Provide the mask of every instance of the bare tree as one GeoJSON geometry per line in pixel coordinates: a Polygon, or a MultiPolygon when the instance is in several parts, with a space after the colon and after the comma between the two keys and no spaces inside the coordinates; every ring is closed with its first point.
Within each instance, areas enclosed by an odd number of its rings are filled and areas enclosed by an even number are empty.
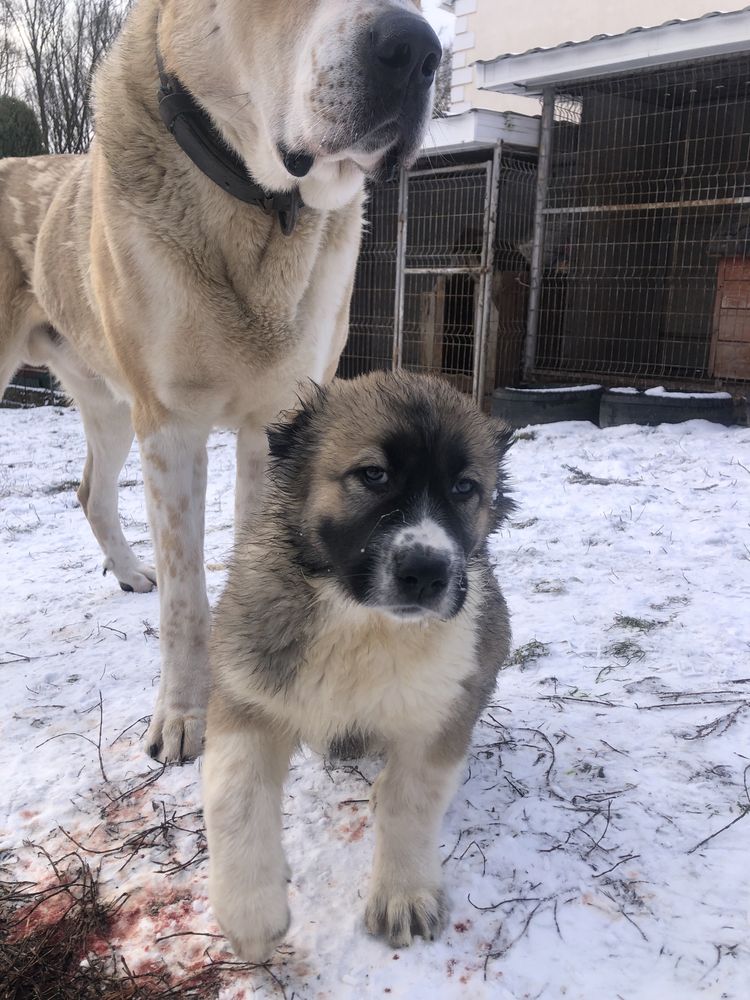
{"type": "Polygon", "coordinates": [[[13,33],[13,25],[7,5],[0,5],[0,96],[14,96],[16,91],[16,85],[21,63],[21,52],[13,33]]]}
{"type": "Polygon", "coordinates": [[[38,114],[45,149],[51,152],[84,152],[90,144],[92,132],[90,100],[90,85],[92,73],[103,53],[119,31],[125,6],[121,0],[0,0],[7,17],[14,28],[22,49],[22,72],[28,98],[38,114]]]}

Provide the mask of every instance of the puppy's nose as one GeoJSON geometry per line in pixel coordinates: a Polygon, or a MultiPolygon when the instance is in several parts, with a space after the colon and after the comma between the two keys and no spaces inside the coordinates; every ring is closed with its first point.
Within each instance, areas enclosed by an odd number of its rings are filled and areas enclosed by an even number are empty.
{"type": "Polygon", "coordinates": [[[422,17],[403,11],[385,13],[375,20],[371,26],[368,59],[373,76],[389,87],[405,88],[412,80],[426,89],[431,85],[442,55],[442,48],[436,33],[422,17]]]}
{"type": "Polygon", "coordinates": [[[441,600],[448,585],[450,569],[450,560],[448,556],[435,550],[421,547],[409,549],[397,555],[395,561],[395,573],[400,593],[404,601],[425,606],[433,606],[441,600]]]}

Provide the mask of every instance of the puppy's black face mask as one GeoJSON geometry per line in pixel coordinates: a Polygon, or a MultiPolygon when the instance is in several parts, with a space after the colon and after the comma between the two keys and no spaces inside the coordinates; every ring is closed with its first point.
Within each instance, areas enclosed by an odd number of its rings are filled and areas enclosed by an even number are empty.
{"type": "Polygon", "coordinates": [[[371,441],[373,464],[358,464],[344,471],[340,481],[343,507],[318,521],[317,531],[323,551],[344,591],[357,602],[405,617],[433,614],[443,618],[453,617],[462,607],[466,596],[466,564],[478,544],[485,519],[482,515],[491,498],[484,496],[482,485],[472,474],[471,452],[458,433],[425,435],[422,427],[397,431],[382,441],[371,441]]]}
{"type": "MultiPolygon", "coordinates": [[[[272,477],[290,510],[294,506],[295,533],[290,536],[307,571],[333,579],[348,598],[402,619],[432,616],[447,619],[459,613],[467,597],[467,566],[509,504],[497,482],[500,457],[507,444],[507,433],[499,436],[488,420],[450,388],[416,376],[381,375],[374,377],[382,383],[384,395],[370,421],[357,403],[357,383],[338,383],[332,390],[319,392],[290,422],[271,429],[272,477]],[[436,384],[441,388],[437,396],[427,390],[436,384]]],[[[373,388],[364,398],[371,404],[373,388]]]]}

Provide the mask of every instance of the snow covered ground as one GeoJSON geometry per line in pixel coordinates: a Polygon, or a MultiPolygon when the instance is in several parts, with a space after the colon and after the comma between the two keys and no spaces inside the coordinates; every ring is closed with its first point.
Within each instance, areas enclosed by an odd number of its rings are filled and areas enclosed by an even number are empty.
{"type": "MultiPolygon", "coordinates": [[[[269,968],[232,967],[205,900],[205,846],[201,832],[199,764],[164,771],[144,756],[139,741],[154,699],[158,668],[158,596],[125,594],[100,569],[101,557],[73,494],[86,449],[74,410],[0,411],[0,526],[2,561],[0,876],[52,885],[50,861],[75,851],[100,869],[104,895],[120,904],[108,937],[135,974],[167,969],[187,984],[213,960],[224,997],[369,998],[537,998],[652,1000],[750,997],[750,531],[750,430],[703,423],[600,430],[586,424],[558,424],[521,431],[509,462],[519,507],[510,525],[491,539],[491,552],[513,615],[515,656],[500,678],[493,706],[478,726],[464,782],[444,823],[444,868],[454,910],[443,940],[397,952],[366,935],[362,922],[373,836],[366,800],[376,763],[331,768],[309,751],[296,757],[287,787],[285,837],[291,867],[293,926],[269,968]]],[[[226,432],[211,441],[206,559],[212,601],[220,592],[231,536],[233,447],[226,432]]],[[[149,555],[139,462],[134,451],[122,475],[121,510],[138,555],[149,555]]]]}

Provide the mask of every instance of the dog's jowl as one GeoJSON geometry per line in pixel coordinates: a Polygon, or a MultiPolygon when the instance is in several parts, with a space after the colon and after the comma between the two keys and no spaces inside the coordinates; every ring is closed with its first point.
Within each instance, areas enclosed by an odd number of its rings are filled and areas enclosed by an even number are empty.
{"type": "Polygon", "coordinates": [[[429,377],[381,373],[311,391],[299,409],[269,431],[271,462],[263,507],[240,531],[215,622],[204,778],[205,809],[210,855],[210,897],[219,922],[238,955],[253,962],[266,959],[288,929],[287,868],[281,844],[281,796],[291,752],[300,741],[322,750],[346,740],[384,754],[386,763],[371,793],[376,829],[375,861],[365,919],[369,931],[384,935],[394,947],[408,945],[415,933],[431,940],[441,932],[447,912],[438,849],[441,820],[461,774],[473,726],[491,694],[510,642],[507,609],[486,556],[486,536],[510,508],[501,465],[509,436],[448,384],[429,377]]]}
{"type": "Polygon", "coordinates": [[[240,520],[256,501],[266,459],[265,426],[294,401],[298,381],[331,379],[348,332],[348,313],[362,222],[364,177],[382,176],[414,160],[429,118],[440,43],[412,0],[135,0],[120,36],[98,69],[94,85],[96,138],[88,155],[5,159],[0,166],[0,394],[20,363],[51,367],[81,411],[89,448],[78,496],[104,555],[104,566],[126,591],[150,591],[159,579],[162,667],[158,698],[145,743],[151,755],[170,762],[201,751],[208,689],[207,659],[209,616],[203,566],[206,441],[216,425],[238,429],[236,510],[240,520]],[[137,559],[124,538],[117,510],[117,481],[135,432],[139,440],[156,569],[137,559]]]}

